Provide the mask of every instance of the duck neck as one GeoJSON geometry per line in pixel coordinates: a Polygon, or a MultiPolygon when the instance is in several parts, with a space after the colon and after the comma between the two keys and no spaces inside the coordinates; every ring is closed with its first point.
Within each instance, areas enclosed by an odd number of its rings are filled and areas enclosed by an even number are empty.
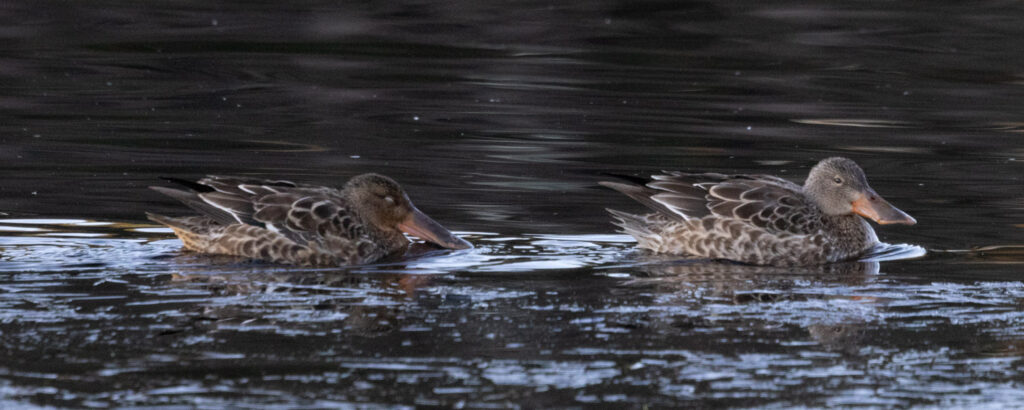
{"type": "Polygon", "coordinates": [[[831,232],[833,238],[843,238],[842,241],[834,244],[850,257],[854,257],[863,253],[874,246],[878,243],[878,239],[873,229],[866,220],[859,216],[851,214],[852,215],[828,216],[822,216],[825,223],[825,229],[831,232]]]}
{"type": "Polygon", "coordinates": [[[378,226],[365,218],[360,218],[367,236],[372,239],[374,243],[378,243],[385,249],[387,254],[391,254],[403,249],[409,244],[409,241],[401,231],[393,229],[388,230],[379,228],[378,226]]]}

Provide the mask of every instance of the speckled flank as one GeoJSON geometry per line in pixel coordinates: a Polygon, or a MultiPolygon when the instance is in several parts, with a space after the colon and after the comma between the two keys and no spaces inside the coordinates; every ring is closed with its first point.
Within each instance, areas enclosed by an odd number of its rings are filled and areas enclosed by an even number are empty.
{"type": "Polygon", "coordinates": [[[159,222],[170,225],[175,234],[188,250],[205,253],[243,256],[255,259],[299,265],[315,266],[360,264],[374,261],[388,254],[388,250],[367,240],[334,240],[327,246],[315,241],[303,243],[298,243],[279,233],[251,225],[236,224],[225,226],[217,224],[208,218],[196,217],[169,218],[164,216],[159,222]]]}
{"type": "Polygon", "coordinates": [[[859,218],[852,222],[865,225],[865,236],[858,238],[834,238],[823,230],[808,234],[773,233],[750,225],[741,220],[710,217],[681,222],[673,221],[658,214],[633,215],[611,210],[616,219],[616,224],[622,228],[623,232],[635,237],[639,247],[656,253],[724,259],[759,265],[788,266],[803,266],[842,261],[857,257],[876,243],[877,239],[867,223],[859,218]]]}

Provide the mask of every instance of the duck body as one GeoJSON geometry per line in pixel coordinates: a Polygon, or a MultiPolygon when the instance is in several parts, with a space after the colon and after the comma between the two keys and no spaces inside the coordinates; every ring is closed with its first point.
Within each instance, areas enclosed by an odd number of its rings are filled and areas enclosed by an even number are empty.
{"type": "Polygon", "coordinates": [[[242,256],[270,262],[312,266],[332,266],[365,264],[402,251],[410,244],[403,231],[451,249],[463,249],[471,247],[469,243],[452,234],[414,207],[404,192],[392,179],[376,174],[364,174],[351,179],[342,189],[302,184],[279,180],[263,180],[216,176],[209,176],[196,182],[168,179],[185,186],[188,190],[160,187],[151,188],[178,200],[199,212],[200,216],[172,217],[148,213],[149,219],[170,227],[183,242],[186,249],[202,253],[242,256]]]}
{"type": "Polygon", "coordinates": [[[621,192],[654,210],[651,214],[637,215],[609,209],[619,226],[638,241],[638,247],[657,253],[729,260],[756,265],[789,266],[808,266],[856,259],[879,243],[874,230],[860,215],[868,216],[882,223],[915,223],[912,218],[887,203],[869,187],[862,171],[854,162],[844,158],[829,158],[816,165],[804,186],[773,176],[669,172],[631,183],[605,182],[600,183],[621,192]]]}

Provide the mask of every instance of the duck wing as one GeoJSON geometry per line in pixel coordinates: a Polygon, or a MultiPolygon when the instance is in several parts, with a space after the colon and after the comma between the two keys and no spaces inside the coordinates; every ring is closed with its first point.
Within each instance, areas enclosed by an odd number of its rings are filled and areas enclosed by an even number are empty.
{"type": "Polygon", "coordinates": [[[715,173],[686,173],[666,170],[663,174],[654,175],[644,185],[609,182],[600,183],[621,192],[665,216],[678,221],[683,221],[711,216],[722,219],[736,219],[774,233],[804,234],[817,230],[820,220],[817,209],[804,197],[800,186],[781,178],[765,175],[730,175],[715,173]]]}
{"type": "Polygon", "coordinates": [[[206,216],[224,225],[240,223],[262,227],[282,234],[296,242],[320,241],[328,236],[356,239],[365,236],[365,230],[353,213],[341,191],[333,188],[299,184],[283,180],[265,180],[218,176],[208,176],[196,182],[172,180],[192,189],[187,191],[161,187],[152,188],[177,199],[206,216]]]}

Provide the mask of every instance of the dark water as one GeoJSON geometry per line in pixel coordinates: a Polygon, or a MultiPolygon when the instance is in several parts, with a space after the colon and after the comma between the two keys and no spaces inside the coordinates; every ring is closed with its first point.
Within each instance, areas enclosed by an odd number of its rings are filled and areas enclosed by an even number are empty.
{"type": "Polygon", "coordinates": [[[0,6],[0,213],[0,406],[263,406],[334,407],[348,405],[495,407],[846,406],[1014,406],[1024,401],[1024,190],[1021,185],[1024,120],[1024,8],[1017,2],[589,2],[585,4],[477,2],[307,2],[297,4],[12,1],[0,6]],[[611,227],[604,207],[639,211],[628,199],[596,186],[602,172],[645,174],[665,169],[774,173],[800,181],[818,158],[847,155],[864,166],[875,190],[919,220],[918,226],[879,228],[880,238],[895,245],[869,261],[815,269],[772,269],[689,263],[643,255],[611,227]],[[207,173],[281,177],[331,185],[368,170],[385,173],[402,182],[419,207],[479,246],[467,252],[420,250],[400,261],[350,269],[301,269],[183,253],[169,232],[146,223],[143,211],[179,214],[182,207],[144,188],[163,176],[194,177],[207,173]]]}

